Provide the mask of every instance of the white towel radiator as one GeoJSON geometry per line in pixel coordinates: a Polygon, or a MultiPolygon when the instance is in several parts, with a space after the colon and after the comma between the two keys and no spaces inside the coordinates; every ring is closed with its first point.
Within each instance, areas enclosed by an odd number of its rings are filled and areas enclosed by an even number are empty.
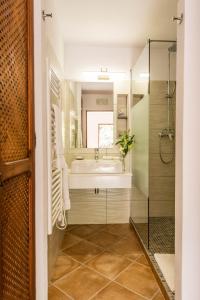
{"type": "Polygon", "coordinates": [[[59,104],[60,102],[61,92],[60,81],[53,69],[48,67],[47,63],[47,93],[48,97],[47,102],[47,142],[48,148],[47,146],[48,164],[48,235],[52,234],[53,228],[57,221],[59,216],[61,207],[62,199],[62,171],[56,168],[56,163],[55,149],[56,141],[55,118],[54,108],[53,110],[52,103],[53,101],[59,104]]]}

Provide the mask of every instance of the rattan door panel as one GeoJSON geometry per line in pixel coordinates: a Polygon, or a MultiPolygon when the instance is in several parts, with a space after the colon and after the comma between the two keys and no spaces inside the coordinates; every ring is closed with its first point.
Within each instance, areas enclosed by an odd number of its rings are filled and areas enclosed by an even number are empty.
{"type": "Polygon", "coordinates": [[[1,159],[4,161],[12,161],[26,158],[28,153],[28,137],[27,133],[28,123],[28,91],[27,87],[28,69],[28,59],[27,55],[28,43],[28,37],[27,14],[26,9],[27,1],[21,0],[0,0],[0,28],[1,26],[0,35],[0,59],[1,63],[0,80],[1,84],[0,95],[1,102],[0,135],[1,142],[0,145],[1,159]]]}
{"type": "Polygon", "coordinates": [[[31,0],[0,0],[0,300],[31,300],[35,299],[34,273],[34,153],[33,98],[33,42],[32,44],[33,13],[32,8],[33,4],[31,0]]]}
{"type": "Polygon", "coordinates": [[[26,173],[21,175],[14,177],[5,181],[2,191],[2,198],[0,203],[1,219],[1,271],[2,275],[1,281],[2,287],[2,299],[25,299],[29,299],[29,222],[29,177],[26,173]]]}

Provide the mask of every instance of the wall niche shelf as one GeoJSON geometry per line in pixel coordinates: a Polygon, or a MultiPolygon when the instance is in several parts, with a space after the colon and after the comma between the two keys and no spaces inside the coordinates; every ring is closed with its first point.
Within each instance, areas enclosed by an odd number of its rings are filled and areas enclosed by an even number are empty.
{"type": "Polygon", "coordinates": [[[127,131],[128,121],[127,112],[128,114],[127,103],[127,95],[125,94],[118,94],[117,97],[117,137],[119,137],[123,132],[127,131]]]}

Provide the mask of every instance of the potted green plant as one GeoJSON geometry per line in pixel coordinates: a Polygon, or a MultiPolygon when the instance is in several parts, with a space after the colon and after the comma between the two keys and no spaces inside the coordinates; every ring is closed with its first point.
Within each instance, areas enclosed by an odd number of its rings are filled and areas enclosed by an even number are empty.
{"type": "Polygon", "coordinates": [[[130,130],[123,132],[119,137],[118,141],[117,139],[116,145],[119,145],[119,149],[122,159],[123,167],[123,171],[125,171],[125,158],[129,151],[133,148],[134,142],[134,136],[136,135],[132,134],[131,136],[130,131],[130,130]]]}

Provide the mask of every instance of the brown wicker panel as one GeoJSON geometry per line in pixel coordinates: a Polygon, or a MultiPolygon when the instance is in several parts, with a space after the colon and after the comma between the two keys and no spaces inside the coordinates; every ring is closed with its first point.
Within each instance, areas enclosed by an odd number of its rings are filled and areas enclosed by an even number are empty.
{"type": "Polygon", "coordinates": [[[4,185],[1,192],[2,192],[0,200],[0,209],[1,213],[0,222],[1,235],[0,240],[0,253],[1,255],[0,260],[1,262],[0,267],[1,277],[0,290],[1,292],[0,299],[7,300],[22,300],[29,299],[29,179],[27,174],[24,174],[5,181],[4,185]]]}
{"type": "Polygon", "coordinates": [[[26,158],[28,154],[28,74],[28,34],[27,11],[27,1],[23,0],[0,0],[0,151],[2,161],[13,161],[26,158]]]}

